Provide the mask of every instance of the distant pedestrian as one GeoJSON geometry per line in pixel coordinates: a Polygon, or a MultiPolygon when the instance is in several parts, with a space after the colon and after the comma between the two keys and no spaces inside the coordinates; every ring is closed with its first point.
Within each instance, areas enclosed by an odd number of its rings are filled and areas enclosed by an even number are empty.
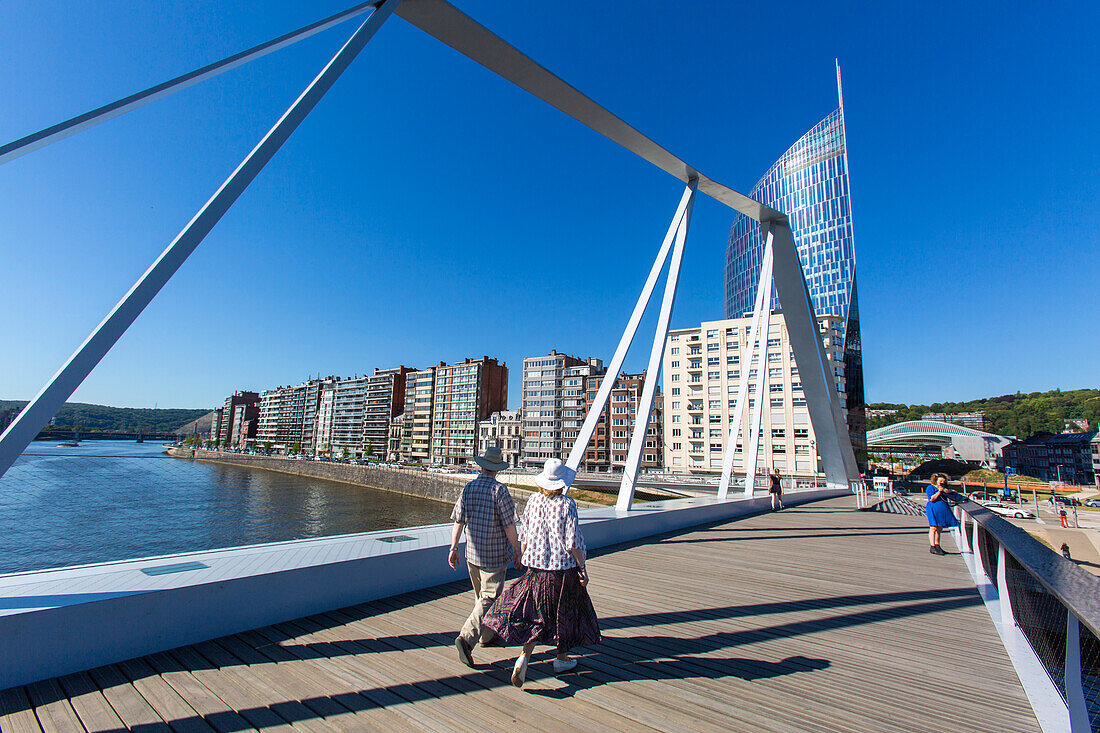
{"type": "Polygon", "coordinates": [[[1059,507],[1059,514],[1061,527],[1065,528],[1069,528],[1068,519],[1068,513],[1064,507],[1059,507]]]}
{"type": "Polygon", "coordinates": [[[489,447],[484,454],[473,459],[481,469],[481,474],[464,487],[452,513],[453,526],[448,563],[453,570],[459,563],[458,544],[465,528],[466,536],[466,562],[475,598],[473,609],[454,642],[460,659],[466,666],[473,667],[471,651],[479,641],[484,644],[492,639],[492,634],[483,627],[482,618],[501,593],[508,566],[513,557],[518,561],[521,551],[516,525],[517,518],[515,504],[506,486],[496,480],[496,474],[510,465],[504,461],[499,447],[489,447]]]}
{"type": "Polygon", "coordinates": [[[1072,560],[1070,549],[1067,543],[1062,543],[1060,550],[1062,555],[1068,560],[1072,560]]]}
{"type": "Polygon", "coordinates": [[[523,563],[527,572],[504,592],[485,616],[485,626],[497,634],[505,645],[524,645],[515,663],[511,680],[516,687],[522,687],[532,651],[538,643],[556,646],[557,656],[553,663],[555,674],[572,670],[578,662],[567,655],[573,647],[596,644],[602,639],[594,609],[586,588],[589,582],[586,566],[586,549],[581,531],[575,502],[563,493],[574,473],[558,459],[548,459],[541,473],[534,478],[540,492],[528,500],[523,515],[523,563]]]}
{"type": "Polygon", "coordinates": [[[941,532],[945,528],[952,528],[960,526],[950,506],[944,497],[949,494],[954,494],[953,490],[946,486],[947,476],[942,473],[934,473],[931,478],[931,483],[926,490],[927,499],[926,510],[926,515],[929,527],[930,554],[943,555],[947,554],[940,545],[941,532]]]}
{"type": "Polygon", "coordinates": [[[778,501],[778,507],[781,511],[784,507],[782,501],[782,491],[780,471],[777,466],[769,476],[770,482],[769,493],[771,497],[771,509],[776,512],[776,504],[778,501]]]}

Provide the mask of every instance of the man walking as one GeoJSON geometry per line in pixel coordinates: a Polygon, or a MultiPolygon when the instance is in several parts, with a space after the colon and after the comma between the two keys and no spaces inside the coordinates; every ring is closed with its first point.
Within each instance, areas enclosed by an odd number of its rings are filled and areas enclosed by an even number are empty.
{"type": "Polygon", "coordinates": [[[448,562],[452,569],[457,568],[459,560],[458,545],[464,529],[466,533],[466,560],[475,598],[474,608],[454,642],[461,662],[472,668],[471,650],[480,641],[484,644],[493,634],[482,626],[482,618],[502,591],[506,572],[513,553],[518,567],[522,551],[516,528],[517,516],[514,502],[506,486],[495,480],[496,474],[510,465],[504,461],[499,447],[489,447],[484,454],[473,459],[481,469],[480,475],[464,487],[452,513],[453,526],[448,562]]]}

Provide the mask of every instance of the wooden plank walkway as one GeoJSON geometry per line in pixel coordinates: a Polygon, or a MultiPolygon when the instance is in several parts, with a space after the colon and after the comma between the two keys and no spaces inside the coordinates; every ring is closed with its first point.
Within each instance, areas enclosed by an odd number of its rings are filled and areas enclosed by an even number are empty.
{"type": "Polygon", "coordinates": [[[468,585],[456,584],[348,608],[0,693],[0,729],[5,732],[100,731],[366,731],[373,730],[794,731],[1038,731],[1038,725],[1001,643],[960,558],[929,555],[921,518],[852,510],[853,500],[841,499],[687,531],[603,551],[591,560],[592,594],[606,638],[599,646],[582,650],[576,671],[554,678],[550,650],[538,650],[522,691],[508,685],[514,649],[475,649],[476,672],[456,660],[452,638],[472,604],[468,585]]]}

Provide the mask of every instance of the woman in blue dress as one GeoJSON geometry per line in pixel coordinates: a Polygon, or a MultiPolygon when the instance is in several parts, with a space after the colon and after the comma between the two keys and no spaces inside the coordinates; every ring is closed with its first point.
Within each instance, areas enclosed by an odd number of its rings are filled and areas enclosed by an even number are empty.
{"type": "Polygon", "coordinates": [[[944,496],[955,492],[946,486],[947,476],[942,473],[935,473],[931,478],[931,483],[926,490],[927,499],[926,514],[929,526],[930,553],[937,555],[943,555],[947,554],[940,546],[940,539],[941,531],[945,528],[951,528],[959,526],[958,521],[954,515],[951,505],[945,500],[944,496]]]}

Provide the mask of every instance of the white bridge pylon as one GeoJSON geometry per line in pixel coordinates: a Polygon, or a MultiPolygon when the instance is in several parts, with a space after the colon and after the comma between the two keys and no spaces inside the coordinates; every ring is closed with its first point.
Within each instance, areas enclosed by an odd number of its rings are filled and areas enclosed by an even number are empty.
{"type": "MultiPolygon", "coordinates": [[[[617,509],[630,509],[635,488],[675,295],[686,236],[696,190],[759,222],[771,251],[768,260],[771,275],[760,288],[770,290],[772,280],[782,303],[790,342],[799,366],[812,424],[829,486],[846,487],[860,477],[837,394],[836,383],[819,334],[816,319],[786,215],[708,177],[454,7],[446,0],[370,0],[310,25],[0,147],[0,164],[75,134],[371,10],[370,15],[207,202],[0,436],[0,476],[5,472],[147,306],[390,16],[394,14],[688,185],[634,311],[566,464],[575,472],[585,452],[670,250],[672,257],[625,470],[620,486],[617,509]]],[[[731,462],[747,384],[743,377],[726,457],[731,462]]],[[[757,294],[763,330],[757,337],[766,346],[770,301],[757,294]]]]}

